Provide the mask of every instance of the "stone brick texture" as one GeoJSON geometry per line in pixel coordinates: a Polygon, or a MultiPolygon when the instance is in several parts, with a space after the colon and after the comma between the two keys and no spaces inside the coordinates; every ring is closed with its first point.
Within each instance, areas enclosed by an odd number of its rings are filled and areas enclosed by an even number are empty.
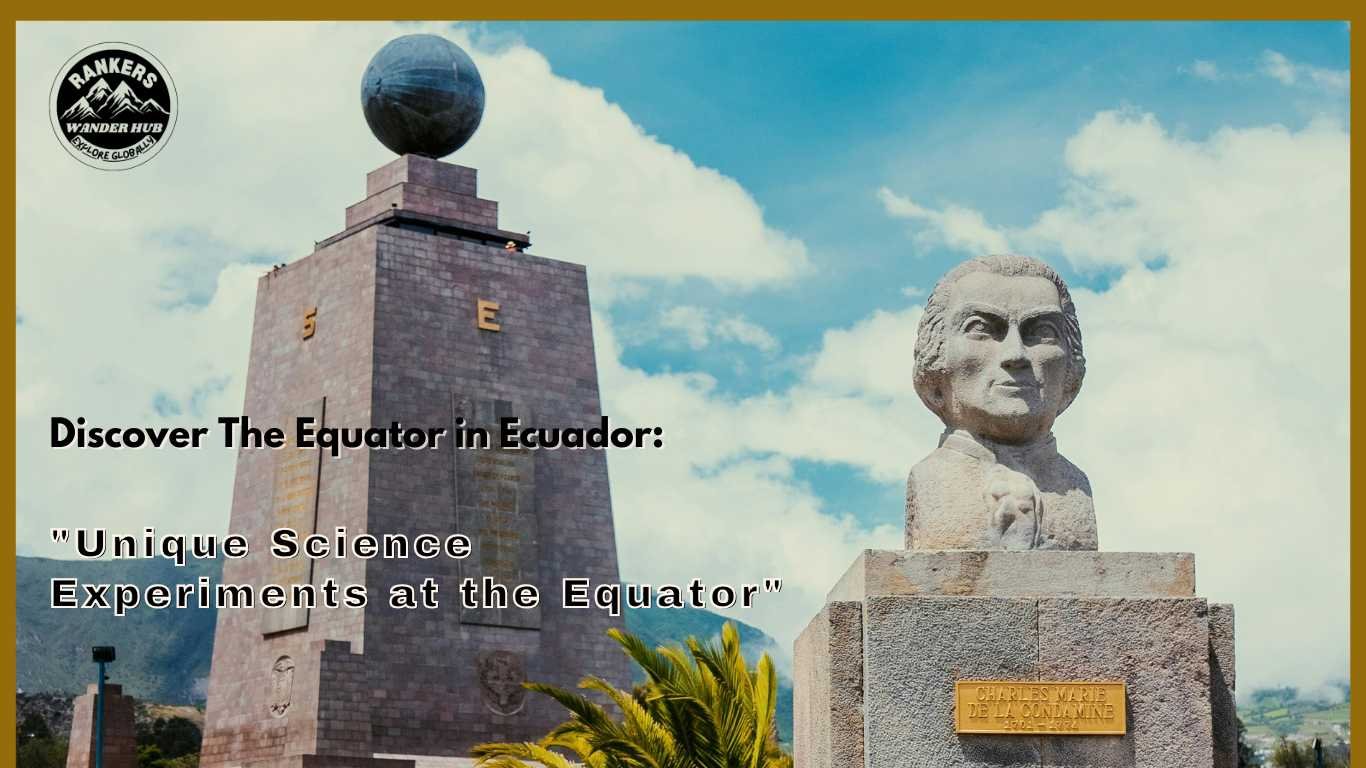
{"type": "Polygon", "coordinates": [[[797,639],[794,657],[794,698],[795,724],[801,726],[794,733],[794,755],[796,768],[837,768],[862,764],[864,749],[862,604],[858,602],[830,602],[797,639]]]}
{"type": "MultiPolygon", "coordinates": [[[[135,698],[122,694],[121,685],[106,683],[103,708],[103,768],[138,768],[135,723],[135,698]]],[[[93,768],[95,764],[97,684],[89,684],[86,693],[75,698],[66,764],[67,768],[93,768]]]]}
{"type": "Polygon", "coordinates": [[[1238,768],[1237,717],[1235,696],[1236,688],[1234,641],[1234,607],[1230,604],[1210,603],[1209,611],[1212,729],[1215,768],[1238,768]]]}
{"type": "Polygon", "coordinates": [[[1141,599],[1083,598],[1038,601],[1039,680],[1124,680],[1127,685],[1127,733],[1119,737],[1050,737],[1041,739],[1043,766],[1209,766],[1213,758],[1208,606],[1204,599],[1141,599]]]}
{"type": "Polygon", "coordinates": [[[1195,597],[1194,555],[1185,553],[1110,552],[1082,551],[864,550],[827,596],[827,601],[847,600],[860,601],[872,595],[937,595],[1011,597],[1113,596],[1118,597],[1195,597]]]}
{"type": "MultiPolygon", "coordinates": [[[[378,754],[461,757],[480,742],[536,740],[567,715],[547,698],[531,693],[517,714],[499,715],[484,703],[476,666],[482,654],[502,649],[522,658],[527,679],[572,687],[587,673],[629,686],[627,660],[605,631],[622,623],[603,612],[560,607],[560,578],[571,575],[616,583],[618,571],[605,455],[600,451],[553,450],[536,456],[534,511],[540,538],[524,558],[536,558],[541,602],[540,629],[461,624],[457,588],[463,566],[456,560],[329,558],[315,562],[312,580],[367,584],[369,601],[365,608],[313,609],[305,629],[263,636],[261,608],[219,610],[208,696],[201,764],[280,766],[411,765],[373,757],[378,754]],[[390,609],[390,586],[419,583],[429,576],[440,585],[440,609],[390,609]],[[289,707],[283,716],[273,716],[274,664],[287,655],[295,662],[289,707]]],[[[451,427],[454,392],[525,403],[537,426],[593,426],[601,413],[585,267],[503,249],[502,244],[447,236],[436,228],[406,229],[389,223],[357,229],[259,281],[244,411],[256,425],[293,428],[293,409],[324,396],[328,426],[451,427]],[[475,301],[498,301],[500,333],[476,328],[475,301]],[[304,312],[318,307],[314,337],[302,339],[304,312]]],[[[316,519],[317,532],[456,534],[454,451],[449,435],[437,450],[347,450],[322,457],[316,519]]],[[[369,174],[369,201],[395,202],[478,226],[496,227],[496,205],[476,199],[474,170],[407,155],[369,174]],[[456,199],[460,205],[428,209],[428,198],[456,199]]],[[[268,581],[273,456],[270,450],[240,450],[229,530],[248,536],[252,555],[225,563],[223,581],[260,585],[268,581]]]]}
{"type": "Polygon", "coordinates": [[[1038,738],[990,735],[959,736],[953,732],[954,681],[958,679],[1038,680],[1039,639],[1036,630],[1038,613],[1036,600],[1003,598],[905,597],[870,597],[864,604],[865,731],[867,766],[881,768],[957,768],[961,766],[989,766],[1035,767],[1041,765],[1038,738]]]}
{"type": "Polygon", "coordinates": [[[346,210],[345,226],[349,228],[391,209],[406,210],[492,228],[498,226],[498,206],[496,202],[479,198],[476,194],[476,169],[445,163],[439,163],[415,156],[405,156],[367,175],[367,198],[346,210]]]}

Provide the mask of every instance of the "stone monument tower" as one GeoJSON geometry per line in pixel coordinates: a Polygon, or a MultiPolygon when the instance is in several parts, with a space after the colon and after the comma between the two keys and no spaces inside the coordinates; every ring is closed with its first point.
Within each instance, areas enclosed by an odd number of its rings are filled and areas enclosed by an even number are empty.
{"type": "MultiPolygon", "coordinates": [[[[121,685],[105,683],[102,706],[103,735],[101,768],[138,768],[138,749],[135,716],[136,702],[134,698],[123,694],[121,685]]],[[[88,684],[86,692],[74,698],[66,764],[67,768],[96,768],[97,732],[101,696],[98,692],[98,683],[88,684]]]]}
{"type": "Polygon", "coordinates": [[[1194,559],[1189,553],[1100,553],[1090,485],[1084,473],[1059,453],[1050,427],[1078,394],[1085,374],[1081,329],[1067,286],[1051,268],[1036,259],[1010,255],[974,258],[949,271],[927,299],[915,349],[914,385],[922,400],[946,425],[937,450],[912,468],[907,485],[905,551],[865,551],[828,595],[827,603],[796,641],[794,680],[795,755],[797,768],[925,768],[1064,766],[1071,768],[1237,768],[1232,608],[1196,597],[1194,559]]]}
{"type": "MultiPolygon", "coordinates": [[[[630,681],[625,658],[605,633],[619,622],[603,612],[566,610],[558,604],[560,578],[573,575],[615,583],[618,573],[606,462],[601,451],[456,450],[450,437],[433,450],[341,450],[336,456],[314,449],[240,450],[229,530],[249,537],[250,556],[224,562],[223,582],[231,584],[364,584],[369,601],[353,608],[223,608],[218,612],[201,760],[203,766],[389,766],[458,763],[477,742],[536,740],[564,718],[559,706],[520,687],[525,679],[572,687],[585,674],[601,675],[623,687],[630,681]],[[281,527],[319,534],[466,534],[473,545],[469,557],[276,559],[269,552],[271,531],[281,527]],[[487,577],[506,586],[534,583],[543,597],[538,608],[461,608],[457,582],[487,577]],[[389,607],[391,585],[438,583],[442,600],[438,609],[389,607]]],[[[525,426],[596,425],[600,407],[585,267],[526,254],[528,236],[498,229],[497,203],[477,197],[476,170],[436,160],[468,141],[483,114],[483,84],[469,56],[440,36],[412,35],[393,40],[374,57],[361,84],[365,116],[379,139],[402,156],[367,175],[365,199],[347,209],[344,228],[305,256],[259,279],[244,410],[254,426],[292,428],[300,415],[334,427],[446,427],[450,436],[459,424],[497,430],[499,418],[516,415],[525,426]]]]}

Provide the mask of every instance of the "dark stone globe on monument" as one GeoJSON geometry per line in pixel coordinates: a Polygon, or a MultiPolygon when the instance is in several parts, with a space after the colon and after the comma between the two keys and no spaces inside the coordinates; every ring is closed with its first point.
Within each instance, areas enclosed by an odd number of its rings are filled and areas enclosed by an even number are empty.
{"type": "Polygon", "coordinates": [[[485,102],[484,85],[475,64],[462,48],[440,36],[428,34],[413,34],[396,38],[381,48],[367,66],[362,80],[361,95],[364,114],[371,131],[387,148],[401,155],[410,153],[439,159],[457,150],[469,140],[480,124],[485,102]]]}

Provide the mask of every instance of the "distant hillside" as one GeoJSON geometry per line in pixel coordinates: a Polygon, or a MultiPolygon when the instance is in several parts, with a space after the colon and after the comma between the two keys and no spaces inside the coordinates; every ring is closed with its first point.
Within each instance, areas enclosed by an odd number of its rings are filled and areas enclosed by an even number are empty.
{"type": "MultiPolygon", "coordinates": [[[[70,694],[47,693],[17,693],[16,698],[16,721],[22,724],[31,714],[41,717],[53,734],[64,741],[71,728],[74,698],[70,694]]],[[[202,730],[204,723],[204,714],[201,708],[183,705],[165,705],[138,701],[134,712],[135,722],[139,725],[152,722],[159,718],[184,718],[202,730]]]]}
{"type": "MultiPolygon", "coordinates": [[[[107,610],[50,609],[50,578],[66,575],[90,583],[166,584],[192,582],[203,574],[217,583],[222,569],[218,561],[199,561],[180,569],[164,560],[78,561],[17,557],[17,675],[21,691],[78,694],[95,678],[95,667],[90,661],[90,646],[103,644],[117,646],[118,660],[111,670],[111,679],[123,685],[126,692],[144,701],[182,705],[202,703],[211,660],[215,613],[214,609],[136,609],[120,619],[107,610]]],[[[725,618],[705,610],[656,608],[627,612],[626,629],[655,645],[675,643],[690,635],[709,640],[718,637],[725,618]]],[[[746,655],[752,660],[765,650],[774,656],[775,642],[758,629],[736,621],[746,655]]],[[[784,741],[791,742],[791,681],[782,676],[778,714],[780,732],[784,741]]]]}
{"type": "Polygon", "coordinates": [[[180,569],[166,560],[78,561],[17,557],[17,685],[22,691],[78,693],[95,680],[95,665],[89,660],[92,645],[115,645],[119,655],[110,677],[124,686],[128,693],[146,700],[187,705],[204,697],[196,688],[209,672],[215,617],[213,609],[158,610],[139,608],[120,618],[104,610],[50,609],[50,580],[55,577],[73,576],[82,582],[151,584],[192,582],[204,574],[216,581],[221,569],[216,561],[196,562],[180,569]]]}
{"type": "Polygon", "coordinates": [[[1250,740],[1268,743],[1283,736],[1302,739],[1322,738],[1329,743],[1350,737],[1350,687],[1344,683],[1337,687],[1341,695],[1328,700],[1318,697],[1301,697],[1299,691],[1292,687],[1261,689],[1252,692],[1247,702],[1237,707],[1250,740]]]}

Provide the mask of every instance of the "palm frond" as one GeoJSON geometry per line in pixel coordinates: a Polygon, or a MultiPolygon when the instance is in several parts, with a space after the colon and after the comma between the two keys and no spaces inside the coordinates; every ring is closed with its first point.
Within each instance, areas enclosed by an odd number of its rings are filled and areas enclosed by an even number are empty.
{"type": "Polygon", "coordinates": [[[482,744],[474,752],[482,768],[534,768],[530,760],[548,768],[566,768],[573,765],[553,748],[572,754],[589,768],[792,768],[792,758],[778,746],[775,712],[778,683],[772,660],[764,653],[752,671],[744,660],[738,631],[729,621],[723,626],[719,644],[688,637],[682,646],[650,647],[636,636],[614,629],[608,634],[622,646],[623,652],[645,672],[647,681],[629,693],[596,676],[585,677],[578,685],[591,695],[610,701],[621,714],[618,721],[595,699],[550,685],[527,683],[526,688],[556,700],[572,715],[538,743],[482,744]]]}
{"type": "Polygon", "coordinates": [[[532,768],[525,760],[534,760],[547,768],[574,768],[572,763],[562,756],[536,743],[522,742],[523,743],[485,744],[476,746],[472,751],[472,756],[480,759],[476,763],[476,768],[532,768]]]}

